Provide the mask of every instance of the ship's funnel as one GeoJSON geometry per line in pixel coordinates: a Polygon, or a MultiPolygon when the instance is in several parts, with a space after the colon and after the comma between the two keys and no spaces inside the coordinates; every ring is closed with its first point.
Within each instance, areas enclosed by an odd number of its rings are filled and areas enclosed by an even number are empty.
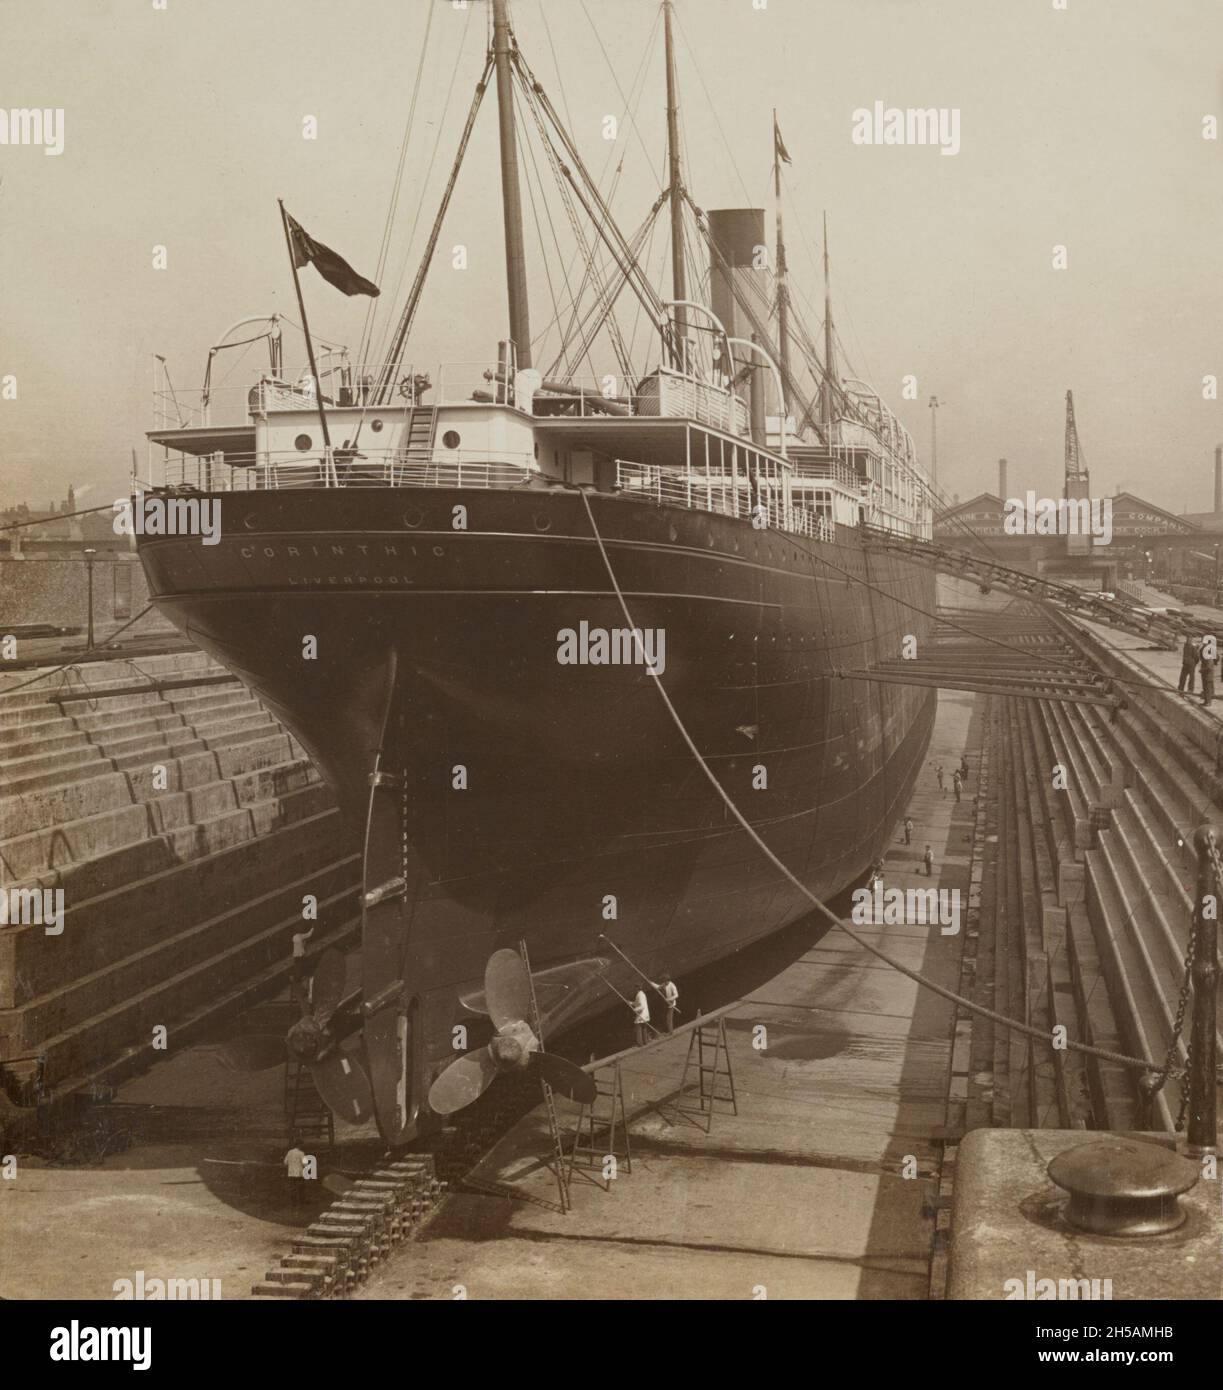
{"type": "Polygon", "coordinates": [[[1005,502],[1008,497],[1008,476],[1007,471],[1008,467],[1007,460],[1005,457],[998,459],[998,495],[1005,502]]]}
{"type": "MultiPolygon", "coordinates": [[[[763,208],[714,210],[707,215],[711,236],[711,307],[730,337],[751,338],[754,326],[743,305],[749,305],[758,322],[768,324],[767,255],[763,208]]],[[[737,377],[744,368],[758,366],[759,358],[745,347],[732,347],[734,360],[733,375],[737,377]]]]}
{"type": "Polygon", "coordinates": [[[1223,516],[1223,443],[1215,447],[1214,513],[1216,517],[1223,516]]]}

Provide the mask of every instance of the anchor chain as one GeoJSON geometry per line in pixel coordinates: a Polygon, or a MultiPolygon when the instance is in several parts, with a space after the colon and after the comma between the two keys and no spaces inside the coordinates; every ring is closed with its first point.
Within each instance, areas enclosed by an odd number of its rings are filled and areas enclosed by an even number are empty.
{"type": "MultiPolygon", "coordinates": [[[[1173,1066],[1177,1045],[1181,1038],[1192,985],[1192,975],[1198,944],[1198,912],[1194,911],[1184,962],[1184,971],[1179,993],[1172,1031],[1166,1055],[1161,1068],[1146,1081],[1145,1090],[1147,1104],[1161,1090],[1171,1076],[1176,1079],[1180,1093],[1180,1101],[1174,1127],[1176,1132],[1183,1132],[1189,1101],[1189,1083],[1193,1062],[1192,1037],[1185,1041],[1185,1062],[1183,1066],[1173,1066]]],[[[1216,904],[1220,886],[1223,882],[1223,862],[1217,845],[1212,838],[1207,847],[1213,876],[1216,904]]],[[[1223,1067],[1216,1072],[1216,1084],[1223,1083],[1223,1067]]]]}

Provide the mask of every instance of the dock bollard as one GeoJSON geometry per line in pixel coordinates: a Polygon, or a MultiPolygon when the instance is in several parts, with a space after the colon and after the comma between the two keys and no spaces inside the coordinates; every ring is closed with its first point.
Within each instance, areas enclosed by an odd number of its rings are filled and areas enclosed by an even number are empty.
{"type": "Polygon", "coordinates": [[[1187,1217],[1177,1198],[1197,1183],[1199,1174],[1195,1164],[1159,1144],[1115,1135],[1069,1149],[1055,1157],[1048,1165],[1048,1177],[1071,1195],[1063,1213],[1070,1225],[1095,1234],[1130,1237],[1162,1234],[1179,1228],[1187,1217]]]}

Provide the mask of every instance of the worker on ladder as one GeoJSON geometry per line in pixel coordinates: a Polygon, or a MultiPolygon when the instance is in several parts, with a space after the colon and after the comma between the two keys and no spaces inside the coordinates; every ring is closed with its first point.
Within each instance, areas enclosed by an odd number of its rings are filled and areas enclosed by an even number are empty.
{"type": "Polygon", "coordinates": [[[631,1006],[633,1013],[634,1022],[635,1042],[637,1046],[641,1046],[649,1042],[650,1022],[650,1015],[648,1002],[645,992],[644,986],[639,986],[633,998],[631,1006]]]}

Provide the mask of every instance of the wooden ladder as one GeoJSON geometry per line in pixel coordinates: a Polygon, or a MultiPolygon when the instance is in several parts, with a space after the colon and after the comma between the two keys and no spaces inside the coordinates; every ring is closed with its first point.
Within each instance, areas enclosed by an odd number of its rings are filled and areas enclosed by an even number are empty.
{"type": "Polygon", "coordinates": [[[308,1065],[294,1058],[286,1064],[285,1083],[285,1107],[290,1135],[299,1134],[304,1138],[324,1138],[329,1148],[335,1144],[333,1113],[323,1101],[314,1083],[308,1065]]]}
{"type": "Polygon", "coordinates": [[[569,1174],[570,1180],[576,1167],[583,1177],[610,1192],[611,1180],[608,1176],[602,1183],[585,1170],[594,1169],[602,1171],[608,1158],[616,1159],[617,1172],[622,1159],[625,1172],[631,1173],[631,1147],[625,1106],[620,1063],[593,1073],[596,1090],[595,1100],[589,1105],[582,1106],[569,1158],[569,1174]],[[622,1137],[623,1149],[617,1147],[618,1134],[622,1137]],[[610,1080],[605,1074],[610,1070],[610,1080]]]}
{"type": "Polygon", "coordinates": [[[689,1046],[680,1088],[681,1101],[687,1089],[686,1084],[695,1051],[696,1057],[698,1110],[687,1110],[680,1113],[695,1113],[707,1118],[707,1129],[711,1127],[716,1105],[729,1106],[732,1114],[737,1115],[737,1099],[725,1027],[725,1018],[719,1018],[715,1024],[698,1026],[690,1036],[689,1046]]]}

